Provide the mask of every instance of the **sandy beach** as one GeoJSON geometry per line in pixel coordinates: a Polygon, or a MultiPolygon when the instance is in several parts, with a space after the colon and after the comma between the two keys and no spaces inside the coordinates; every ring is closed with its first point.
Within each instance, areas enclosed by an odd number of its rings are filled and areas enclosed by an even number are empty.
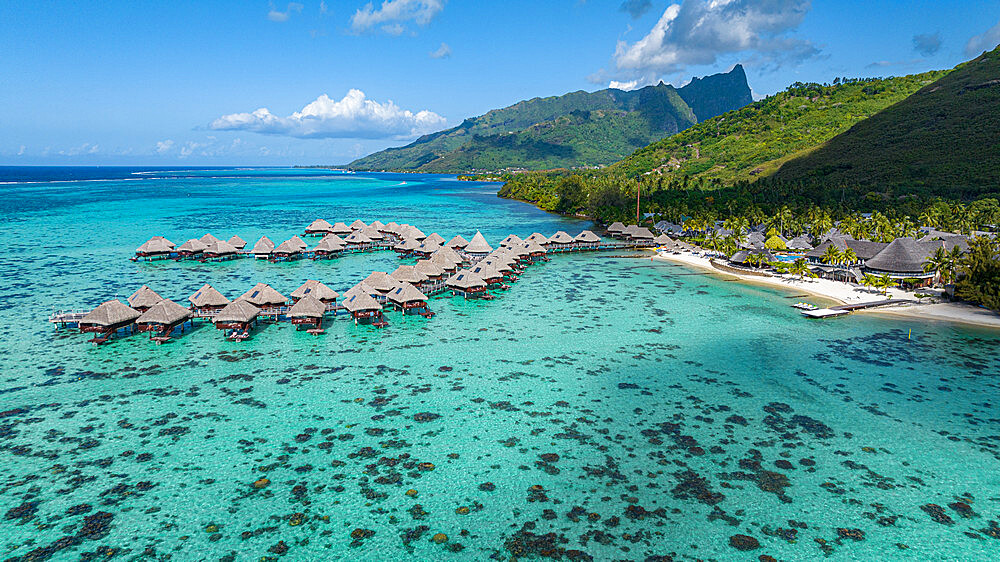
{"type": "MultiPolygon", "coordinates": [[[[753,276],[723,271],[713,266],[708,257],[691,253],[658,253],[652,259],[682,264],[697,269],[738,279],[744,282],[777,287],[792,291],[796,291],[835,301],[840,304],[857,304],[885,300],[886,296],[881,291],[825,279],[801,279],[788,275],[753,276]]],[[[860,313],[953,322],[984,327],[1000,329],[1000,315],[986,309],[965,303],[937,302],[928,300],[923,303],[905,303],[866,310],[860,313]]],[[[888,294],[892,299],[915,300],[914,294],[897,289],[889,289],[888,294]]]]}

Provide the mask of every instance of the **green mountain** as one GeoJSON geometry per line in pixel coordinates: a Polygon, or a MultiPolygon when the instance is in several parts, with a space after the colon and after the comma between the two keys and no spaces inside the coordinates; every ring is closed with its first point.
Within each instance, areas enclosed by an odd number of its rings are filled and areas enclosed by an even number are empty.
{"type": "Polygon", "coordinates": [[[832,184],[848,183],[892,187],[900,186],[934,188],[943,186],[972,195],[984,190],[995,190],[1000,183],[1000,47],[958,67],[939,80],[922,88],[902,101],[858,123],[811,152],[784,163],[773,176],[777,180],[832,184]]]}
{"type": "Polygon", "coordinates": [[[905,99],[945,75],[948,71],[935,71],[915,75],[882,79],[836,80],[830,85],[796,83],[778,94],[698,124],[680,133],[640,149],[612,167],[613,171],[632,176],[651,172],[667,179],[701,179],[729,184],[742,180],[752,180],[770,175],[787,161],[816,149],[837,135],[845,132],[854,125],[905,99]]]}
{"type": "Polygon", "coordinates": [[[473,170],[500,170],[510,168],[540,169],[606,165],[617,161],[641,147],[726,111],[740,107],[752,101],[743,68],[738,65],[729,72],[698,79],[679,89],[662,83],[632,91],[609,89],[592,92],[574,92],[559,96],[531,99],[466,120],[457,127],[421,137],[407,146],[388,149],[357,160],[347,165],[349,169],[364,170],[390,169],[429,172],[457,172],[473,170]]]}

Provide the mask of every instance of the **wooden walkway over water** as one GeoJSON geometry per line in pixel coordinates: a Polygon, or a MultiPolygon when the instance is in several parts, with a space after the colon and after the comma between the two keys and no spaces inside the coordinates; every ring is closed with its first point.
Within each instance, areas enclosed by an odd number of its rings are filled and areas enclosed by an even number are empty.
{"type": "Polygon", "coordinates": [[[801,311],[802,315],[811,318],[828,318],[846,315],[854,311],[880,307],[890,305],[911,304],[916,301],[904,299],[884,299],[882,300],[847,304],[832,306],[827,308],[812,310],[805,310],[801,311]]]}

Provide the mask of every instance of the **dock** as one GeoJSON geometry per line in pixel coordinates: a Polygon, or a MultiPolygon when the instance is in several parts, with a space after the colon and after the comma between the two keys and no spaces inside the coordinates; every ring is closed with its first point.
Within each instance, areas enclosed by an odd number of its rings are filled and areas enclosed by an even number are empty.
{"type": "Polygon", "coordinates": [[[915,301],[904,299],[885,299],[883,300],[833,306],[828,308],[801,311],[802,315],[811,318],[826,318],[842,316],[846,315],[854,311],[867,309],[890,305],[910,304],[915,301]]]}

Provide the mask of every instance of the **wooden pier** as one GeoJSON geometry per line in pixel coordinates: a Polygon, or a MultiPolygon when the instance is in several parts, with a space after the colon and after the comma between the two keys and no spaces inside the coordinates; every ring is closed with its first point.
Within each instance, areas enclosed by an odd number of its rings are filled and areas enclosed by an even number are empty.
{"type": "Polygon", "coordinates": [[[889,305],[910,304],[915,301],[903,299],[885,299],[883,300],[839,305],[821,309],[809,310],[802,310],[801,314],[809,318],[826,318],[842,316],[846,315],[854,311],[880,307],[889,305]]]}

